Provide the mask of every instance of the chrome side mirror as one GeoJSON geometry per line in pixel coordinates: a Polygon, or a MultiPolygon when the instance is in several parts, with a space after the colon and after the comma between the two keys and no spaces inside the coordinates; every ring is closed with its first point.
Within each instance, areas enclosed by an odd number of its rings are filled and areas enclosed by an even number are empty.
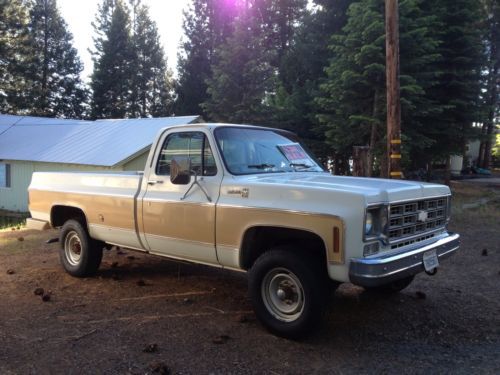
{"type": "Polygon", "coordinates": [[[170,171],[170,180],[172,184],[181,185],[186,185],[190,183],[191,177],[191,159],[188,157],[175,157],[171,160],[170,171]]]}

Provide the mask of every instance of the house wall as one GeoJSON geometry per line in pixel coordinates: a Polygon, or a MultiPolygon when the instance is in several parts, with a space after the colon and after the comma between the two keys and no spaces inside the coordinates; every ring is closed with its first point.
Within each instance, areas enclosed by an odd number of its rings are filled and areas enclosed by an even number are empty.
{"type": "Polygon", "coordinates": [[[31,181],[32,173],[36,171],[46,172],[69,171],[79,171],[83,172],[102,171],[122,171],[122,167],[113,168],[92,166],[76,165],[72,164],[46,163],[19,161],[12,161],[4,160],[3,162],[11,165],[11,186],[8,188],[0,188],[0,209],[19,212],[28,212],[28,195],[27,190],[31,181]]]}
{"type": "Polygon", "coordinates": [[[123,165],[123,170],[126,171],[143,171],[145,168],[146,161],[149,154],[149,149],[142,154],[135,158],[129,162],[123,165]]]}
{"type": "Polygon", "coordinates": [[[50,172],[79,171],[83,172],[104,171],[140,171],[144,170],[149,150],[143,153],[122,166],[112,167],[104,167],[80,165],[74,164],[46,163],[23,161],[15,161],[3,160],[2,163],[10,164],[11,184],[10,188],[0,188],[0,209],[19,212],[28,212],[28,195],[27,190],[31,181],[32,173],[37,171],[42,172],[50,172]]]}

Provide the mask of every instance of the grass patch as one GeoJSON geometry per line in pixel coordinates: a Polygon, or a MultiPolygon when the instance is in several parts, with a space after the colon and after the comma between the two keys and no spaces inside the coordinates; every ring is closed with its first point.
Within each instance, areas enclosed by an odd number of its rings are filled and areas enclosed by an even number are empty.
{"type": "Polygon", "coordinates": [[[459,224],[468,223],[480,224],[498,226],[500,222],[500,190],[490,187],[485,187],[466,183],[454,182],[451,187],[453,195],[452,202],[452,222],[459,224]]]}
{"type": "Polygon", "coordinates": [[[14,228],[19,229],[26,225],[26,220],[29,215],[26,213],[15,213],[7,211],[0,210],[0,230],[14,228]]]}

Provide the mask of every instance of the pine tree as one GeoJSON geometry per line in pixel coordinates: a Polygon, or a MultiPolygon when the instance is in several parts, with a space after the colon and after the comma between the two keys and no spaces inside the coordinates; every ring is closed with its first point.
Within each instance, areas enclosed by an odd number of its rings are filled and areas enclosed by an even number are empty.
{"type": "Polygon", "coordinates": [[[233,32],[233,22],[241,7],[243,2],[238,0],[230,2],[215,0],[193,0],[190,10],[184,13],[184,21],[183,26],[186,39],[182,45],[182,50],[179,55],[178,70],[179,78],[176,90],[177,96],[175,107],[176,114],[180,115],[205,114],[200,104],[208,100],[207,81],[212,75],[211,67],[216,64],[217,55],[215,51],[233,32]]]}
{"type": "Polygon", "coordinates": [[[426,119],[426,125],[422,130],[423,135],[433,140],[433,144],[425,150],[425,155],[432,155],[434,159],[443,159],[453,154],[458,155],[464,154],[467,141],[478,136],[471,124],[480,120],[480,99],[482,86],[481,73],[485,66],[486,59],[481,38],[483,31],[481,27],[481,2],[462,0],[446,0],[432,1],[423,2],[425,12],[435,15],[441,27],[433,30],[433,34],[439,39],[439,45],[437,51],[440,56],[434,67],[437,76],[435,85],[426,91],[426,97],[436,105],[441,107],[442,111],[435,113],[429,113],[426,119]]]}
{"type": "Polygon", "coordinates": [[[483,136],[481,143],[478,165],[483,168],[489,168],[492,151],[495,141],[495,119],[500,118],[500,4],[494,0],[483,0],[485,15],[485,40],[487,55],[487,63],[485,69],[486,75],[485,79],[486,85],[484,95],[484,109],[482,118],[483,120],[482,132],[483,136]]]}
{"type": "Polygon", "coordinates": [[[266,124],[270,114],[269,94],[275,89],[276,71],[270,64],[274,57],[273,52],[265,49],[266,35],[257,18],[253,16],[251,12],[244,12],[236,23],[234,34],[217,50],[217,62],[213,67],[213,77],[207,81],[209,98],[202,106],[210,118],[216,121],[224,121],[228,122],[266,124]]]}
{"type": "Polygon", "coordinates": [[[157,26],[150,18],[148,8],[143,5],[134,6],[134,33],[132,38],[134,57],[132,62],[134,74],[132,78],[131,93],[131,100],[130,117],[166,116],[172,113],[172,92],[173,88],[172,79],[172,74],[168,71],[163,49],[160,42],[157,26]]]}
{"type": "Polygon", "coordinates": [[[255,0],[250,2],[251,4],[250,10],[258,21],[265,32],[265,47],[275,52],[274,60],[270,63],[276,68],[281,70],[283,58],[293,44],[296,31],[301,23],[306,11],[307,0],[255,0]]]}
{"type": "Polygon", "coordinates": [[[76,49],[72,45],[73,38],[65,22],[59,13],[56,0],[34,0],[32,4],[29,27],[32,55],[28,71],[28,78],[32,86],[28,97],[31,114],[42,116],[80,118],[84,115],[87,92],[79,76],[83,68],[76,49]]]}
{"type": "MultiPolygon", "coordinates": [[[[374,159],[382,160],[385,153],[385,62],[384,2],[379,0],[363,0],[350,6],[348,12],[348,21],[341,34],[334,35],[331,47],[332,59],[330,64],[326,69],[328,79],[321,87],[323,94],[317,101],[321,111],[318,117],[323,125],[328,144],[345,159],[351,156],[353,145],[369,145],[370,150],[368,164],[371,169],[374,159]]],[[[437,42],[431,31],[436,21],[433,17],[422,14],[420,7],[421,0],[408,0],[400,3],[400,77],[402,116],[402,131],[410,147],[427,147],[430,141],[422,131],[417,131],[425,115],[431,113],[439,113],[442,109],[438,103],[432,108],[432,103],[425,99],[425,90],[435,84],[431,65],[438,59],[437,42]]]]}
{"type": "Polygon", "coordinates": [[[28,13],[25,5],[22,0],[0,0],[0,111],[6,113],[16,113],[25,101],[24,96],[29,87],[26,81],[26,74],[25,70],[28,54],[28,13]]]}
{"type": "Polygon", "coordinates": [[[130,21],[128,7],[120,0],[115,1],[105,0],[99,8],[98,21],[94,26],[98,36],[95,40],[94,71],[91,78],[92,98],[92,118],[124,118],[130,115],[130,100],[133,71],[132,62],[134,58],[133,47],[130,32],[130,21]]]}
{"type": "Polygon", "coordinates": [[[301,22],[297,24],[290,46],[281,59],[278,85],[273,103],[273,115],[271,119],[272,125],[296,132],[321,159],[328,159],[329,149],[325,144],[323,132],[316,131],[317,121],[315,117],[316,107],[314,98],[319,95],[319,85],[326,77],[324,67],[330,56],[329,48],[329,36],[340,32],[346,21],[346,12],[351,0],[316,0],[317,7],[311,12],[304,14],[301,22]]]}

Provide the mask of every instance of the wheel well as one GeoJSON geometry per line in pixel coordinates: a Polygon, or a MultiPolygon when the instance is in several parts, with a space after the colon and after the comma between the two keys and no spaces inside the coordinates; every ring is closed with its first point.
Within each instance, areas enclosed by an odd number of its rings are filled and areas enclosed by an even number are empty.
{"type": "Polygon", "coordinates": [[[75,207],[58,205],[52,207],[50,216],[51,222],[52,227],[60,227],[68,220],[73,219],[78,221],[87,229],[87,221],[84,212],[80,209],[75,207]]]}
{"type": "Polygon", "coordinates": [[[258,226],[250,228],[245,232],[242,243],[240,257],[240,267],[246,270],[250,269],[258,257],[263,253],[278,245],[291,245],[299,250],[314,254],[320,262],[326,266],[326,251],[325,244],[321,237],[314,233],[298,229],[277,227],[258,226]]]}

